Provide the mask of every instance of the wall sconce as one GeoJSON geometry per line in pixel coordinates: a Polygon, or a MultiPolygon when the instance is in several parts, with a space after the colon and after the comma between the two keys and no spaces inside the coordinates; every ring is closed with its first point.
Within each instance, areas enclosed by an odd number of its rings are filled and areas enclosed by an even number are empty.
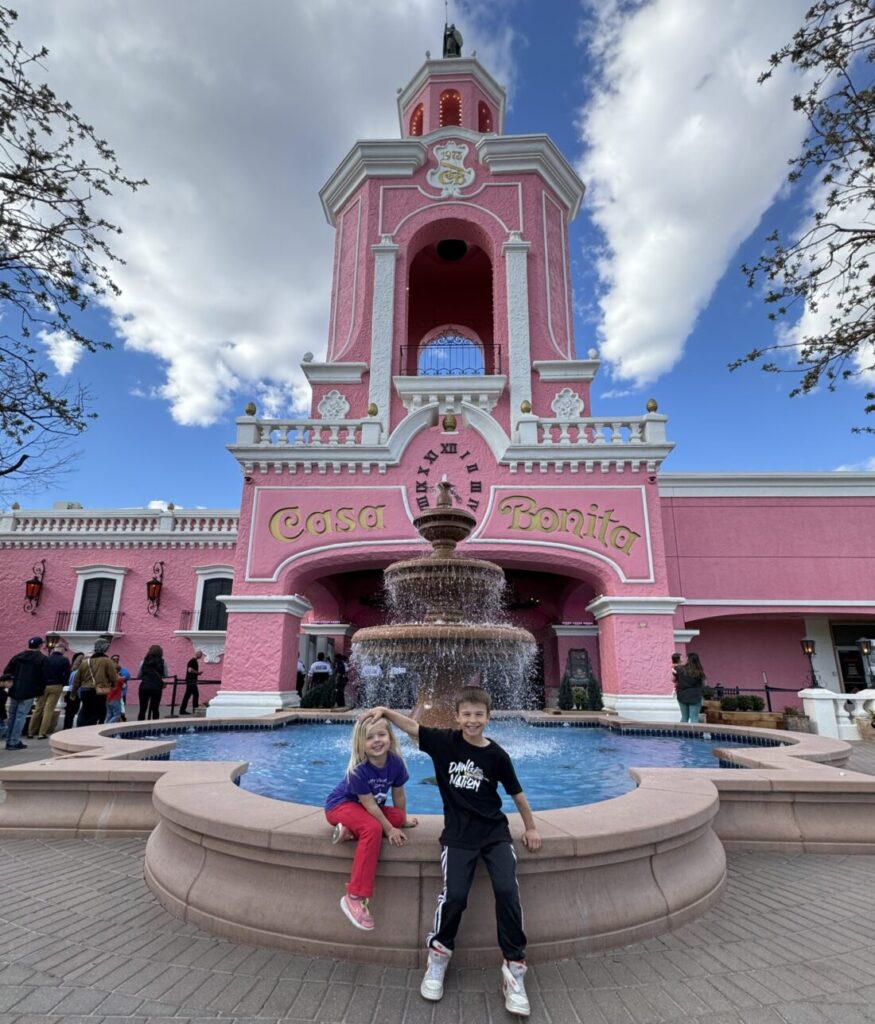
{"type": "Polygon", "coordinates": [[[147,592],[147,610],[150,615],[157,616],[160,605],[160,600],[163,584],[165,562],[160,561],[153,564],[152,577],[146,584],[147,592]]]}
{"type": "Polygon", "coordinates": [[[36,609],[39,605],[46,563],[44,558],[42,559],[33,566],[33,577],[26,582],[25,587],[25,599],[23,607],[25,611],[36,614],[36,609]]]}
{"type": "Polygon", "coordinates": [[[856,645],[862,657],[864,674],[864,681],[868,689],[872,686],[871,676],[871,667],[869,659],[872,652],[872,641],[867,638],[861,638],[856,641],[856,645]]]}
{"type": "Polygon", "coordinates": [[[812,688],[819,688],[820,686],[814,667],[813,660],[816,650],[815,639],[808,637],[801,638],[801,645],[803,653],[808,658],[810,667],[811,679],[811,684],[812,688]]]}
{"type": "Polygon", "coordinates": [[[57,633],[51,632],[47,633],[45,642],[47,651],[51,653],[55,646],[57,645],[61,638],[57,633]]]}

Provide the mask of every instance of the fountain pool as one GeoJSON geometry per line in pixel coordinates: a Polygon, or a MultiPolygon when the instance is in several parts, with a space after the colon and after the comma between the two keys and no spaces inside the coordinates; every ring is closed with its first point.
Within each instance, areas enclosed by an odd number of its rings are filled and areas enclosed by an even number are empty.
{"type": "MultiPolygon", "coordinates": [[[[751,746],[751,739],[711,733],[683,733],[655,729],[629,735],[607,725],[576,728],[567,723],[540,727],[515,719],[492,719],[487,733],[510,753],[530,803],[536,812],[604,801],[635,789],[629,767],[718,768],[720,763],[713,753],[715,743],[722,748],[751,746]]],[[[321,807],[328,792],[344,773],[349,755],[351,722],[298,722],[279,729],[243,730],[200,729],[139,731],[126,734],[130,739],[175,739],[171,760],[198,761],[249,761],[250,768],[238,781],[244,790],[271,798],[321,807]]],[[[412,814],[442,814],[442,808],[431,761],[401,733],[402,752],[409,770],[408,806],[412,814]]],[[[505,795],[504,808],[508,814],[516,811],[512,801],[505,795]]]]}

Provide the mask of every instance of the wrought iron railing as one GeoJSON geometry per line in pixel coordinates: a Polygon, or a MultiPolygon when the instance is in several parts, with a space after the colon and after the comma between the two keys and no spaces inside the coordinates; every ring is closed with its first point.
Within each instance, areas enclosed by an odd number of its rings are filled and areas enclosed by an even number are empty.
{"type": "Polygon", "coordinates": [[[460,337],[431,342],[425,346],[400,345],[400,363],[399,376],[473,376],[500,375],[502,371],[502,346],[492,346],[485,352],[469,340],[460,337]]]}
{"type": "Polygon", "coordinates": [[[81,610],[61,611],[56,612],[54,632],[88,632],[121,633],[123,629],[123,623],[124,613],[98,609],[85,611],[81,610]]]}
{"type": "Polygon", "coordinates": [[[182,631],[227,631],[227,610],[222,604],[215,604],[209,604],[202,609],[185,610],[181,612],[178,629],[182,631]]]}

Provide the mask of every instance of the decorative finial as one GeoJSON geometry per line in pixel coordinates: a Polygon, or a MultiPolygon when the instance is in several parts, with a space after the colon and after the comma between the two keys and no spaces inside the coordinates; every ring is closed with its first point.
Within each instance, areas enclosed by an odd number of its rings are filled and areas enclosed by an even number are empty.
{"type": "Polygon", "coordinates": [[[441,508],[452,508],[452,485],[449,481],[445,473],[442,479],[437,485],[438,496],[436,502],[436,507],[441,508]]]}
{"type": "Polygon", "coordinates": [[[246,416],[255,416],[257,409],[255,403],[250,401],[245,407],[244,411],[246,416]]]}
{"type": "Polygon", "coordinates": [[[377,416],[379,411],[378,406],[374,403],[370,403],[367,409],[367,413],[369,417],[373,417],[377,416]]]}
{"type": "Polygon", "coordinates": [[[658,409],[658,402],[652,398],[647,401],[646,405],[646,409],[648,413],[655,413],[658,409]]]}
{"type": "Polygon", "coordinates": [[[454,432],[457,428],[457,421],[455,416],[451,413],[444,416],[442,423],[444,432],[454,432]]]}
{"type": "Polygon", "coordinates": [[[594,348],[590,348],[587,353],[588,359],[594,360],[598,358],[598,351],[594,348]]]}
{"type": "Polygon", "coordinates": [[[521,413],[526,414],[530,414],[532,411],[532,406],[530,401],[526,399],[522,401],[520,405],[520,409],[521,413]]]}
{"type": "Polygon", "coordinates": [[[172,512],[173,511],[174,511],[176,507],[174,502],[169,502],[167,505],[167,510],[172,512]]]}
{"type": "Polygon", "coordinates": [[[307,351],[309,352],[305,352],[302,358],[302,362],[307,363],[313,362],[314,357],[314,353],[307,351]]]}
{"type": "Polygon", "coordinates": [[[10,508],[14,511],[20,510],[21,506],[18,502],[13,502],[10,508]]]}

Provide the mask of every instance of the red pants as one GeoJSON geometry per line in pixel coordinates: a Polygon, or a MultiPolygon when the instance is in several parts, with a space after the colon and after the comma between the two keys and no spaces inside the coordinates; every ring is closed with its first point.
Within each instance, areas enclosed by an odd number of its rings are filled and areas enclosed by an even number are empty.
{"type": "MultiPolygon", "coordinates": [[[[357,840],[350,880],[347,886],[347,894],[369,898],[372,894],[383,835],[381,823],[357,802],[345,802],[325,812],[328,822],[333,825],[344,824],[355,836],[357,840]]],[[[405,814],[398,808],[386,805],[382,809],[383,813],[393,826],[400,828],[405,820],[405,814]]]]}

